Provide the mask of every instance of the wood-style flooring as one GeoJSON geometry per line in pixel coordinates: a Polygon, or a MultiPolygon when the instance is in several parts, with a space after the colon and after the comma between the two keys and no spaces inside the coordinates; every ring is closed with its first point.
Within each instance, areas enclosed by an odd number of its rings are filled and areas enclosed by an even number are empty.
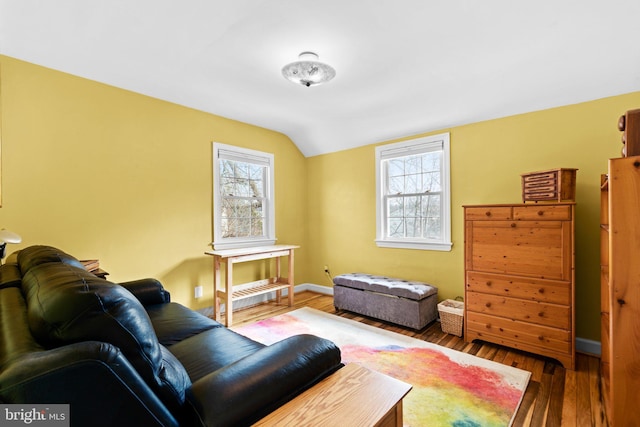
{"type": "Polygon", "coordinates": [[[234,311],[233,326],[253,322],[287,312],[305,306],[420,339],[480,357],[526,370],[532,373],[531,379],[513,425],[538,427],[569,426],[583,427],[607,425],[601,398],[599,378],[599,358],[593,356],[577,353],[576,371],[567,370],[554,360],[492,344],[481,342],[465,343],[463,339],[442,332],[438,322],[434,322],[422,330],[417,331],[348,312],[335,310],[332,296],[307,291],[295,294],[295,307],[290,307],[269,302],[234,311]]]}

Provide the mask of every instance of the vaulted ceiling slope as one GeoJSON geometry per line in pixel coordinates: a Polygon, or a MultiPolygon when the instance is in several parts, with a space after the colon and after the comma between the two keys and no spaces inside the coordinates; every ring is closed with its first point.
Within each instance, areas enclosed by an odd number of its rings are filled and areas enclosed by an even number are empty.
{"type": "Polygon", "coordinates": [[[640,90],[640,0],[542,0],[532,1],[492,0],[133,0],[0,0],[0,53],[23,60],[168,101],[282,132],[290,137],[306,157],[469,123],[640,90]],[[328,84],[309,88],[293,84],[282,77],[281,68],[309,49],[336,69],[336,78],[328,84]]]}

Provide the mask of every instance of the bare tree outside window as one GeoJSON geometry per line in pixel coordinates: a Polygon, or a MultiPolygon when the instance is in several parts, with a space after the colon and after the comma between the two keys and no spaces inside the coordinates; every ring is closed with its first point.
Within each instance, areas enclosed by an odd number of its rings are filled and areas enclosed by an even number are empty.
{"type": "Polygon", "coordinates": [[[220,159],[220,180],[222,204],[221,215],[222,236],[226,238],[245,237],[256,237],[265,236],[265,213],[263,209],[265,203],[264,192],[266,167],[245,162],[225,159],[220,159]]]}
{"type": "Polygon", "coordinates": [[[376,147],[376,244],[381,247],[450,251],[451,247],[450,172],[450,135],[446,133],[383,145],[376,147]]]}
{"type": "Polygon", "coordinates": [[[215,249],[229,249],[272,245],[276,243],[275,227],[274,168],[275,163],[274,154],[215,142],[213,142],[213,216],[214,238],[212,245],[215,249]]]}
{"type": "Polygon", "coordinates": [[[437,239],[441,237],[442,233],[441,225],[440,196],[441,191],[440,174],[442,159],[442,152],[438,151],[392,159],[386,162],[387,194],[388,201],[387,226],[389,236],[402,238],[409,237],[418,238],[437,239]]]}

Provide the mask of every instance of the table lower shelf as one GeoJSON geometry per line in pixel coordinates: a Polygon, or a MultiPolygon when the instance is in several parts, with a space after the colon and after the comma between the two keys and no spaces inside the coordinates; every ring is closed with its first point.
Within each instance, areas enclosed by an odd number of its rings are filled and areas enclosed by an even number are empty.
{"type": "MultiPolygon", "coordinates": [[[[231,297],[232,301],[236,301],[272,292],[290,288],[290,284],[279,281],[269,281],[267,284],[262,281],[255,284],[249,285],[240,289],[233,288],[231,297]]],[[[222,298],[226,298],[226,292],[218,290],[218,297],[222,298]]]]}

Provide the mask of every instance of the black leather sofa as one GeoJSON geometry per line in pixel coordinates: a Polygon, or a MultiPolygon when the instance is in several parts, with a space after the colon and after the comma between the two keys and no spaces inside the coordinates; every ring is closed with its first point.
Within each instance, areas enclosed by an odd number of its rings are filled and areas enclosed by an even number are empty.
{"type": "Polygon", "coordinates": [[[341,367],[340,350],[330,341],[311,335],[300,335],[266,346],[236,333],[217,322],[170,300],[170,295],[157,280],[147,279],[119,284],[112,283],[87,272],[76,258],[50,246],[31,246],[11,255],[0,269],[0,403],[43,404],[65,403],[70,405],[71,426],[234,426],[251,424],[341,367]]]}

